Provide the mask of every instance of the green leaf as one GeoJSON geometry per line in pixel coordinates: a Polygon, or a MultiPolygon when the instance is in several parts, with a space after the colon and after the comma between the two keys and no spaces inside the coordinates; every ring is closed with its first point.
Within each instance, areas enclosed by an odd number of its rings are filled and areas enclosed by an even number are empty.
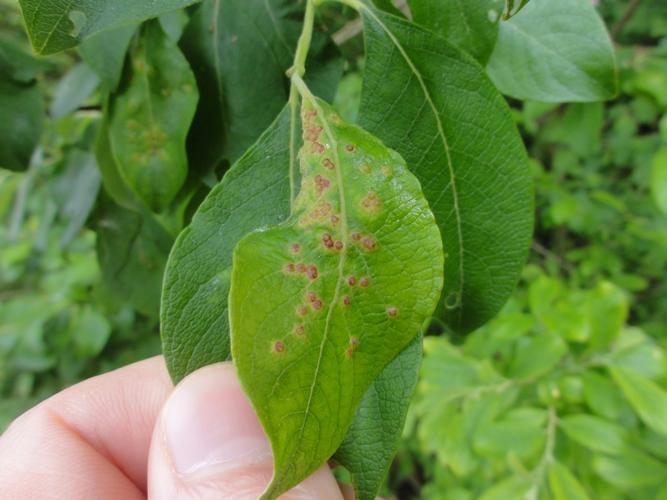
{"type": "Polygon", "coordinates": [[[531,483],[529,479],[521,475],[513,475],[499,482],[484,492],[484,494],[479,497],[479,500],[497,500],[520,499],[525,498],[531,488],[531,483]]]}
{"type": "MultiPolygon", "coordinates": [[[[273,121],[287,101],[289,88],[285,73],[292,64],[297,40],[302,28],[302,6],[291,0],[204,0],[194,13],[181,41],[181,46],[196,75],[202,97],[188,140],[188,150],[194,167],[201,171],[214,167],[224,158],[234,163],[273,121]]],[[[310,52],[307,79],[315,93],[326,99],[332,98],[342,71],[342,62],[326,36],[316,30],[310,52]]]]}
{"type": "Polygon", "coordinates": [[[417,180],[409,173],[402,158],[362,129],[344,123],[326,103],[307,94],[302,106],[305,143],[300,153],[302,184],[289,219],[279,226],[249,234],[239,242],[233,254],[232,281],[229,298],[232,351],[240,379],[271,442],[274,456],[274,477],[264,496],[273,499],[312,473],[334,453],[342,441],[364,394],[383,368],[414,338],[434,309],[442,286],[443,254],[439,232],[417,180]]]}
{"type": "Polygon", "coordinates": [[[158,2],[147,2],[132,0],[53,0],[46,2],[39,0],[20,0],[26,27],[34,50],[41,54],[51,54],[77,45],[83,39],[95,33],[127,25],[155,17],[162,13],[189,6],[198,0],[162,0],[158,2]]]}
{"type": "Polygon", "coordinates": [[[617,367],[611,366],[610,372],[632,406],[646,424],[657,432],[667,436],[667,392],[649,379],[627,368],[617,367]]]}
{"type": "Polygon", "coordinates": [[[651,192],[656,205],[665,216],[667,216],[667,147],[664,147],[659,150],[656,153],[652,163],[651,174],[651,192]]]}
{"type": "Polygon", "coordinates": [[[117,204],[125,208],[134,209],[140,207],[141,203],[122,178],[112,153],[109,135],[108,120],[107,114],[105,112],[101,121],[95,146],[95,154],[97,162],[102,178],[102,183],[105,191],[117,204]]]}
{"type": "Polygon", "coordinates": [[[474,441],[474,447],[477,454],[490,458],[505,458],[510,454],[516,455],[520,459],[527,460],[537,456],[544,447],[545,437],[546,412],[540,409],[526,408],[519,408],[510,412],[499,421],[490,422],[482,426],[475,432],[474,441]]]}
{"type": "Polygon", "coordinates": [[[355,490],[357,500],[374,500],[386,476],[398,446],[409,404],[417,382],[422,353],[422,335],[418,335],[379,375],[364,396],[346,436],[333,458],[350,472],[355,490]]]}
{"type": "Polygon", "coordinates": [[[613,485],[625,489],[657,485],[662,483],[667,474],[667,468],[661,463],[643,453],[631,451],[617,457],[597,456],[593,458],[593,467],[598,475],[613,485]]]}
{"type": "Polygon", "coordinates": [[[32,155],[40,140],[45,112],[43,96],[36,82],[37,75],[44,69],[44,66],[6,40],[0,39],[0,114],[3,118],[0,122],[0,168],[18,171],[27,169],[32,155]]]}
{"type": "Polygon", "coordinates": [[[60,209],[61,217],[68,223],[60,239],[61,248],[68,244],[77,236],[89,217],[97,198],[101,182],[101,177],[93,154],[79,149],[74,149],[68,152],[66,160],[66,169],[58,179],[51,183],[50,187],[56,198],[60,200],[60,209]]]}
{"type": "Polygon", "coordinates": [[[560,419],[559,423],[561,427],[570,438],[594,451],[599,451],[604,453],[617,454],[622,453],[626,447],[627,433],[624,428],[599,417],[583,414],[569,415],[560,419]]]}
{"type": "Polygon", "coordinates": [[[604,25],[590,1],[574,0],[532,0],[520,13],[508,21],[501,23],[497,42],[487,68],[493,81],[504,94],[520,99],[527,99],[548,102],[583,102],[609,99],[615,96],[617,91],[617,77],[613,47],[604,25]]]}
{"type": "Polygon", "coordinates": [[[584,390],[584,397],[587,404],[595,413],[609,419],[617,419],[621,414],[626,406],[626,404],[619,389],[610,379],[599,374],[593,371],[588,371],[583,374],[584,390]]]}
{"type": "Polygon", "coordinates": [[[81,358],[89,358],[98,355],[102,350],[106,344],[111,334],[111,325],[104,315],[87,305],[80,310],[76,316],[71,329],[74,346],[76,355],[81,358]]]}
{"type": "Polygon", "coordinates": [[[108,91],[114,92],[119,85],[127,51],[131,41],[137,30],[138,24],[134,23],[116,29],[100,32],[85,39],[79,47],[79,51],[86,64],[95,71],[108,91]]]}
{"type": "Polygon", "coordinates": [[[84,101],[90,97],[97,88],[100,82],[98,75],[89,66],[84,63],[79,63],[70,70],[60,81],[55,90],[53,101],[50,107],[50,113],[53,118],[58,119],[76,110],[84,101]]]}
{"type": "Polygon", "coordinates": [[[587,500],[590,498],[577,478],[564,466],[560,463],[555,461],[549,465],[548,474],[549,487],[555,500],[587,500]]]}
{"type": "Polygon", "coordinates": [[[97,237],[97,251],[106,291],[120,304],[126,304],[147,315],[156,317],[158,312],[162,275],[173,239],[150,213],[139,213],[122,208],[107,200],[102,201],[96,223],[97,237]]]}
{"type": "Polygon", "coordinates": [[[364,84],[359,120],[360,125],[401,154],[420,181],[440,228],[447,257],[445,264],[446,283],[440,308],[446,322],[457,331],[469,331],[484,323],[498,312],[513,290],[526,257],[532,233],[533,213],[532,187],[524,148],[504,100],[472,59],[439,37],[404,20],[363,6],[362,10],[366,49],[364,84]]]}
{"type": "MultiPolygon", "coordinates": [[[[161,331],[166,363],[175,382],[202,366],[230,358],[227,296],[229,292],[232,252],[238,241],[248,233],[261,227],[279,223],[289,216],[290,194],[289,170],[290,114],[287,107],[252,148],[226,173],[221,183],[214,188],[193,217],[192,223],[179,237],[173,248],[166,271],[162,298],[161,331]]],[[[392,405],[396,395],[410,394],[411,382],[406,370],[400,372],[400,378],[394,371],[398,365],[405,369],[408,358],[414,358],[415,365],[420,360],[408,346],[385,370],[376,380],[375,394],[385,394],[381,404],[392,405]],[[391,394],[385,391],[386,379],[393,382],[391,394]]],[[[392,421],[369,420],[364,409],[371,405],[374,390],[370,388],[358,412],[350,432],[363,427],[369,435],[375,436],[392,428],[398,433],[403,424],[403,417],[397,410],[392,421]]],[[[358,483],[369,484],[371,480],[385,472],[385,463],[378,462],[377,469],[368,469],[358,483]]],[[[348,447],[344,454],[346,463],[366,464],[366,454],[356,455],[357,449],[348,447]]],[[[389,453],[390,439],[386,437],[385,460],[390,461],[389,453]]],[[[401,402],[407,407],[409,396],[401,402]]]]}
{"type": "Polygon", "coordinates": [[[522,379],[528,379],[538,377],[546,373],[556,366],[558,363],[567,352],[567,344],[557,335],[547,333],[543,333],[533,337],[520,339],[517,343],[515,354],[509,368],[510,377],[522,379]]]}
{"type": "Polygon", "coordinates": [[[591,342],[593,346],[600,348],[607,347],[609,343],[618,337],[627,319],[629,312],[628,300],[624,291],[619,288],[612,283],[603,281],[597,285],[595,289],[591,290],[588,299],[591,330],[591,342]]]}
{"type": "Polygon", "coordinates": [[[195,112],[197,101],[196,82],[187,62],[174,42],[166,36],[156,20],[145,25],[137,45],[132,55],[132,74],[111,99],[110,108],[110,139],[113,151],[121,176],[132,190],[152,209],[157,212],[164,210],[175,197],[185,182],[188,169],[185,143],[189,127],[195,112]]]}
{"type": "Polygon", "coordinates": [[[415,22],[430,29],[440,35],[451,43],[472,55],[480,64],[485,65],[489,58],[495,45],[498,34],[498,20],[500,14],[497,9],[498,4],[496,0],[428,0],[410,0],[409,4],[415,22]]]}
{"type": "Polygon", "coordinates": [[[165,275],[161,313],[161,330],[165,359],[172,378],[176,382],[198,368],[229,358],[229,332],[227,299],[229,292],[233,249],[241,238],[257,228],[282,222],[289,214],[290,187],[289,176],[290,154],[290,112],[286,107],[254,146],[226,173],[221,183],[215,186],[194,215],[191,225],[180,234],[171,253],[165,275]]]}
{"type": "Polygon", "coordinates": [[[508,20],[519,12],[530,0],[504,0],[505,5],[503,10],[502,17],[504,20],[508,20]]]}

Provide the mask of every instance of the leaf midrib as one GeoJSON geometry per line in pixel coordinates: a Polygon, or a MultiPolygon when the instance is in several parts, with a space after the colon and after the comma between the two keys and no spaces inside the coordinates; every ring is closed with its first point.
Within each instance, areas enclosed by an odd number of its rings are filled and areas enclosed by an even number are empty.
{"type": "Polygon", "coordinates": [[[321,362],[323,358],[325,345],[330,331],[331,320],[335,306],[338,302],[344,271],[344,267],[348,250],[348,223],[342,172],[342,167],[339,155],[338,143],[334,138],[332,131],[321,107],[312,95],[307,97],[312,103],[321,118],[324,130],[332,146],[336,168],[335,168],[338,187],[338,191],[340,210],[340,222],[341,240],[344,245],[344,250],[339,254],[338,269],[338,276],[333,296],[328,308],[321,342],[318,356],[317,363],[308,397],[303,419],[299,435],[299,442],[302,440],[305,429],[306,423],[310,413],[310,408],[313,398],[314,392],[320,373],[321,362]]]}
{"type": "Polygon", "coordinates": [[[360,9],[364,11],[380,26],[390,39],[404,59],[417,80],[421,88],[425,98],[435,118],[438,132],[442,142],[444,151],[447,159],[447,166],[449,170],[457,232],[459,247],[459,281],[457,302],[458,304],[459,318],[463,310],[464,266],[464,247],[462,229],[462,225],[457,184],[451,153],[447,138],[444,132],[444,128],[436,107],[421,74],[399,41],[396,37],[375,13],[373,10],[364,4],[360,4],[360,9]]]}

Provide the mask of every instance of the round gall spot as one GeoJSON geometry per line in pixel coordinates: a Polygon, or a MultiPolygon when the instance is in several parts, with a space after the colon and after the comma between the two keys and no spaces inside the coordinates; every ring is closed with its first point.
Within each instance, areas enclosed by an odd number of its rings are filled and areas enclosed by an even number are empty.
{"type": "Polygon", "coordinates": [[[323,304],[321,300],[317,299],[312,304],[312,306],[314,310],[318,310],[322,309],[323,305],[323,304]]]}
{"type": "Polygon", "coordinates": [[[347,144],[345,147],[346,151],[351,153],[355,151],[355,146],[351,144],[347,144]]]}
{"type": "Polygon", "coordinates": [[[362,173],[366,174],[370,174],[372,170],[371,166],[369,164],[365,163],[361,165],[359,167],[362,173]]]}
{"type": "Polygon", "coordinates": [[[339,217],[335,215],[332,215],[330,219],[332,224],[335,225],[339,222],[339,217]]]}
{"type": "Polygon", "coordinates": [[[318,275],[318,270],[316,266],[312,265],[310,266],[309,266],[307,271],[307,275],[310,280],[314,280],[317,279],[318,275]]]}
{"type": "Polygon", "coordinates": [[[361,233],[355,232],[351,234],[351,237],[353,241],[357,241],[361,240],[362,235],[360,234],[361,233]]]}
{"type": "Polygon", "coordinates": [[[301,249],[301,248],[300,244],[296,243],[294,243],[290,246],[290,250],[292,254],[296,254],[300,253],[301,249]]]}
{"type": "Polygon", "coordinates": [[[319,138],[320,134],[323,129],[321,126],[313,126],[306,128],[305,132],[304,137],[306,141],[317,141],[319,138]]]}
{"type": "Polygon", "coordinates": [[[275,353],[280,353],[284,352],[285,348],[285,346],[284,342],[280,341],[275,341],[272,348],[275,353]]]}
{"type": "Polygon", "coordinates": [[[330,187],[330,180],[318,174],[315,178],[315,183],[318,194],[320,194],[324,191],[330,187]]]}
{"type": "Polygon", "coordinates": [[[284,270],[288,273],[293,273],[296,271],[296,267],[294,263],[288,263],[287,265],[286,263],[284,270]]]}
{"type": "Polygon", "coordinates": [[[298,324],[300,325],[296,325],[293,332],[295,336],[301,337],[305,335],[305,328],[303,324],[298,324]]]}
{"type": "Polygon", "coordinates": [[[382,203],[376,192],[371,191],[361,200],[361,204],[363,208],[369,211],[376,211],[380,209],[382,205],[382,203]]]}
{"type": "Polygon", "coordinates": [[[387,308],[387,315],[392,319],[397,317],[399,312],[397,308],[393,306],[387,308]]]}
{"type": "Polygon", "coordinates": [[[365,288],[369,286],[370,282],[369,278],[365,277],[362,277],[359,282],[359,286],[363,288],[365,288]]]}
{"type": "Polygon", "coordinates": [[[296,264],[296,271],[300,273],[305,273],[307,269],[307,266],[303,263],[300,263],[296,264]]]}
{"type": "Polygon", "coordinates": [[[347,282],[350,287],[353,287],[356,283],[356,278],[353,276],[349,276],[347,282]]]}
{"type": "Polygon", "coordinates": [[[351,347],[354,348],[358,347],[358,346],[360,342],[358,338],[356,337],[351,337],[349,342],[351,347]]]}
{"type": "Polygon", "coordinates": [[[362,244],[365,250],[370,251],[372,251],[376,249],[377,245],[376,241],[371,238],[367,237],[363,239],[362,244]]]}
{"type": "Polygon", "coordinates": [[[326,169],[331,170],[332,170],[335,168],[335,164],[334,163],[331,159],[327,158],[326,157],[323,161],[323,165],[326,169]]]}
{"type": "Polygon", "coordinates": [[[311,145],[311,153],[316,154],[320,154],[324,153],[325,149],[324,145],[318,142],[312,142],[311,145]]]}
{"type": "Polygon", "coordinates": [[[296,312],[298,316],[305,317],[308,313],[309,312],[308,308],[304,305],[300,305],[298,306],[297,307],[296,312]]]}
{"type": "Polygon", "coordinates": [[[335,242],[334,246],[336,250],[341,251],[344,247],[344,245],[342,241],[339,240],[335,242]]]}
{"type": "Polygon", "coordinates": [[[348,306],[351,304],[351,300],[350,296],[346,295],[345,295],[342,300],[342,302],[344,306],[348,306]]]}
{"type": "Polygon", "coordinates": [[[313,292],[308,292],[307,297],[309,302],[313,303],[314,302],[317,300],[317,295],[313,292]]]}

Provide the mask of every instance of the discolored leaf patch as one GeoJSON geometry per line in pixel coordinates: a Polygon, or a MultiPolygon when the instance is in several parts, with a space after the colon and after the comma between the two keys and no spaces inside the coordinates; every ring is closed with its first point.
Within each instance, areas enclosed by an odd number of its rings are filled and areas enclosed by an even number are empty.
{"type": "Polygon", "coordinates": [[[131,57],[131,76],[111,99],[110,140],[113,153],[121,176],[127,184],[152,210],[159,212],[166,208],[182,187],[187,176],[188,166],[185,144],[189,127],[195,113],[198,97],[195,79],[187,62],[175,43],[165,34],[156,20],[146,24],[131,57]]]}
{"type": "Polygon", "coordinates": [[[275,465],[274,479],[264,496],[271,499],[292,487],[330,458],[342,441],[366,390],[386,365],[417,335],[426,319],[432,314],[442,289],[443,250],[439,231],[416,178],[410,173],[401,157],[362,129],[343,123],[327,104],[307,94],[302,110],[304,144],[300,153],[302,183],[291,217],[279,226],[251,233],[239,242],[233,256],[232,283],[229,297],[232,352],[241,380],[272,443],[275,465]]]}

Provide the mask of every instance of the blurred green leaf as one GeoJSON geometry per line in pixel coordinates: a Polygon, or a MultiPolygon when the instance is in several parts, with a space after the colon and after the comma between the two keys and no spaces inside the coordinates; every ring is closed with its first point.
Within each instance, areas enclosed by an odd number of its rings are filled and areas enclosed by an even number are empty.
{"type": "Polygon", "coordinates": [[[108,91],[112,92],[116,90],[120,81],[128,47],[139,26],[136,22],[122,27],[97,33],[84,40],[79,47],[79,51],[86,64],[97,74],[108,91]]]}
{"type": "Polygon", "coordinates": [[[624,428],[601,418],[585,414],[579,414],[577,415],[569,415],[560,419],[559,423],[561,427],[570,438],[594,451],[613,454],[618,454],[623,452],[626,446],[628,436],[624,428]]]}
{"type": "Polygon", "coordinates": [[[532,485],[529,479],[523,476],[515,475],[516,476],[511,476],[496,484],[484,492],[484,494],[479,497],[479,500],[517,500],[524,498],[531,488],[532,485]]]}
{"type": "Polygon", "coordinates": [[[482,456],[506,458],[510,453],[516,455],[519,459],[526,460],[536,456],[540,453],[544,446],[546,435],[545,427],[546,421],[546,411],[542,409],[530,408],[520,408],[511,411],[500,420],[488,423],[477,429],[474,435],[474,451],[482,456]]]}
{"type": "Polygon", "coordinates": [[[521,339],[517,344],[515,355],[509,369],[509,374],[512,378],[525,379],[535,378],[544,374],[553,369],[567,352],[567,345],[561,338],[552,334],[544,333],[534,337],[521,339]]]}
{"type": "Polygon", "coordinates": [[[155,212],[161,212],[172,202],[186,181],[188,169],[185,142],[198,100],[196,82],[187,62],[175,43],[167,37],[157,20],[144,25],[138,42],[131,55],[132,63],[132,73],[128,81],[124,82],[110,101],[110,116],[109,127],[112,150],[121,176],[132,190],[155,212]]]}
{"type": "Polygon", "coordinates": [[[667,147],[664,147],[658,151],[653,159],[651,175],[651,193],[656,204],[665,216],[667,216],[667,147]]]}
{"type": "Polygon", "coordinates": [[[664,465],[644,454],[637,452],[628,452],[617,457],[597,456],[593,457],[593,467],[597,474],[610,483],[623,489],[657,485],[663,482],[667,474],[667,469],[664,465]]]}
{"type": "Polygon", "coordinates": [[[550,490],[555,500],[586,500],[590,498],[581,484],[568,468],[556,461],[550,464],[548,471],[548,478],[550,490]]]}
{"type": "Polygon", "coordinates": [[[656,431],[667,436],[667,392],[649,379],[629,369],[616,366],[611,366],[610,372],[616,382],[621,388],[627,399],[645,423],[656,431]]]}
{"type": "Polygon", "coordinates": [[[98,86],[100,81],[99,77],[86,63],[79,63],[70,70],[60,81],[56,88],[53,100],[50,107],[50,113],[53,118],[57,119],[76,110],[81,105],[91,96],[98,86]]]}
{"type": "Polygon", "coordinates": [[[584,390],[584,395],[587,405],[597,414],[610,419],[615,419],[620,416],[626,404],[619,389],[609,378],[605,377],[594,371],[587,371],[583,374],[584,390]]]}

